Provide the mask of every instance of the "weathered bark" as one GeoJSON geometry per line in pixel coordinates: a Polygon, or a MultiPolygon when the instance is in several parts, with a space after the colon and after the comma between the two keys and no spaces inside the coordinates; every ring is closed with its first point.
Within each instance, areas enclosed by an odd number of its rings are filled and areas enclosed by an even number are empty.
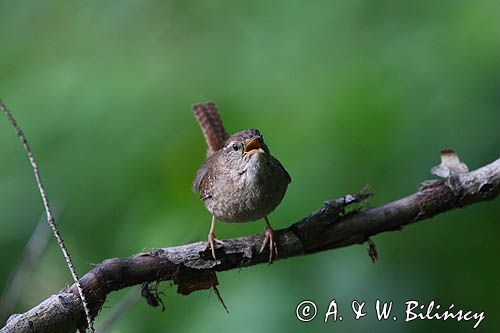
{"type": "MultiPolygon", "coordinates": [[[[276,231],[279,254],[276,260],[362,243],[366,241],[372,236],[385,231],[400,230],[406,225],[429,218],[437,214],[481,201],[492,200],[500,194],[500,159],[474,171],[455,175],[449,178],[425,182],[417,193],[379,207],[366,210],[356,208],[346,212],[348,205],[362,202],[368,195],[362,192],[354,196],[348,195],[342,198],[327,202],[318,210],[287,228],[276,231]]],[[[124,259],[107,259],[82,277],[80,281],[94,317],[110,292],[134,285],[157,281],[171,280],[178,285],[179,292],[187,294],[195,290],[211,288],[217,284],[215,272],[250,266],[267,262],[268,253],[258,254],[263,235],[250,236],[226,240],[224,247],[218,247],[216,253],[218,261],[211,260],[211,253],[204,251],[205,243],[201,242],[170,248],[156,249],[124,259]]],[[[76,285],[72,285],[23,314],[11,316],[6,325],[0,332],[46,332],[59,333],[73,332],[79,327],[85,325],[85,316],[76,285]]]]}

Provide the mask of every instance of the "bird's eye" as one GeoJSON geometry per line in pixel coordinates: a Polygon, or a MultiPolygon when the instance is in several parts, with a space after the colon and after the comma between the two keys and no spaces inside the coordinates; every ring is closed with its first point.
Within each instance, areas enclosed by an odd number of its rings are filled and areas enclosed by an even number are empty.
{"type": "Polygon", "coordinates": [[[238,145],[234,144],[232,146],[233,150],[238,151],[239,148],[238,145]]]}

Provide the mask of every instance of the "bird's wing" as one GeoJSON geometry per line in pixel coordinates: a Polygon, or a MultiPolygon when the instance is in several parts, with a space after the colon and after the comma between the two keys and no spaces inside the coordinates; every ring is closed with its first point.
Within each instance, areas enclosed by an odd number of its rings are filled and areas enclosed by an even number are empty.
{"type": "Polygon", "coordinates": [[[208,181],[207,176],[206,178],[207,170],[205,164],[202,164],[197,173],[192,185],[192,192],[196,194],[197,192],[199,193],[199,197],[203,200],[205,200],[211,197],[211,189],[209,185],[210,184],[204,184],[204,182],[208,181]]]}
{"type": "Polygon", "coordinates": [[[206,102],[204,103],[194,104],[192,108],[194,114],[201,128],[209,150],[208,155],[210,155],[221,148],[222,148],[224,143],[229,136],[224,127],[216,106],[213,102],[206,102]]]}
{"type": "Polygon", "coordinates": [[[195,193],[200,190],[200,186],[203,179],[206,173],[206,169],[205,164],[202,164],[198,170],[195,178],[192,185],[192,192],[195,193]]]}

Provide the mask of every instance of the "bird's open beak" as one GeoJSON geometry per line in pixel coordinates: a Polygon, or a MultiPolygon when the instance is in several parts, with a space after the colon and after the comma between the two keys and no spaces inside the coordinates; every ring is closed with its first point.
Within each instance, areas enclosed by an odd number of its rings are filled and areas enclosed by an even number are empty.
{"type": "Polygon", "coordinates": [[[262,145],[259,138],[255,138],[251,140],[250,140],[246,145],[243,152],[248,155],[252,155],[256,153],[265,153],[265,152],[262,147],[262,145]]]}

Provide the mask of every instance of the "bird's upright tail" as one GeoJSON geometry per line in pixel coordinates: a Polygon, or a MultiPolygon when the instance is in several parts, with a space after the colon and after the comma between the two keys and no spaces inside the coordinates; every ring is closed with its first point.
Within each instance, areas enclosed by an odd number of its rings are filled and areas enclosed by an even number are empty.
{"type": "Polygon", "coordinates": [[[221,148],[226,140],[229,136],[224,127],[216,106],[214,103],[209,101],[209,102],[194,104],[192,108],[194,114],[201,128],[209,150],[209,155],[221,148]]]}

